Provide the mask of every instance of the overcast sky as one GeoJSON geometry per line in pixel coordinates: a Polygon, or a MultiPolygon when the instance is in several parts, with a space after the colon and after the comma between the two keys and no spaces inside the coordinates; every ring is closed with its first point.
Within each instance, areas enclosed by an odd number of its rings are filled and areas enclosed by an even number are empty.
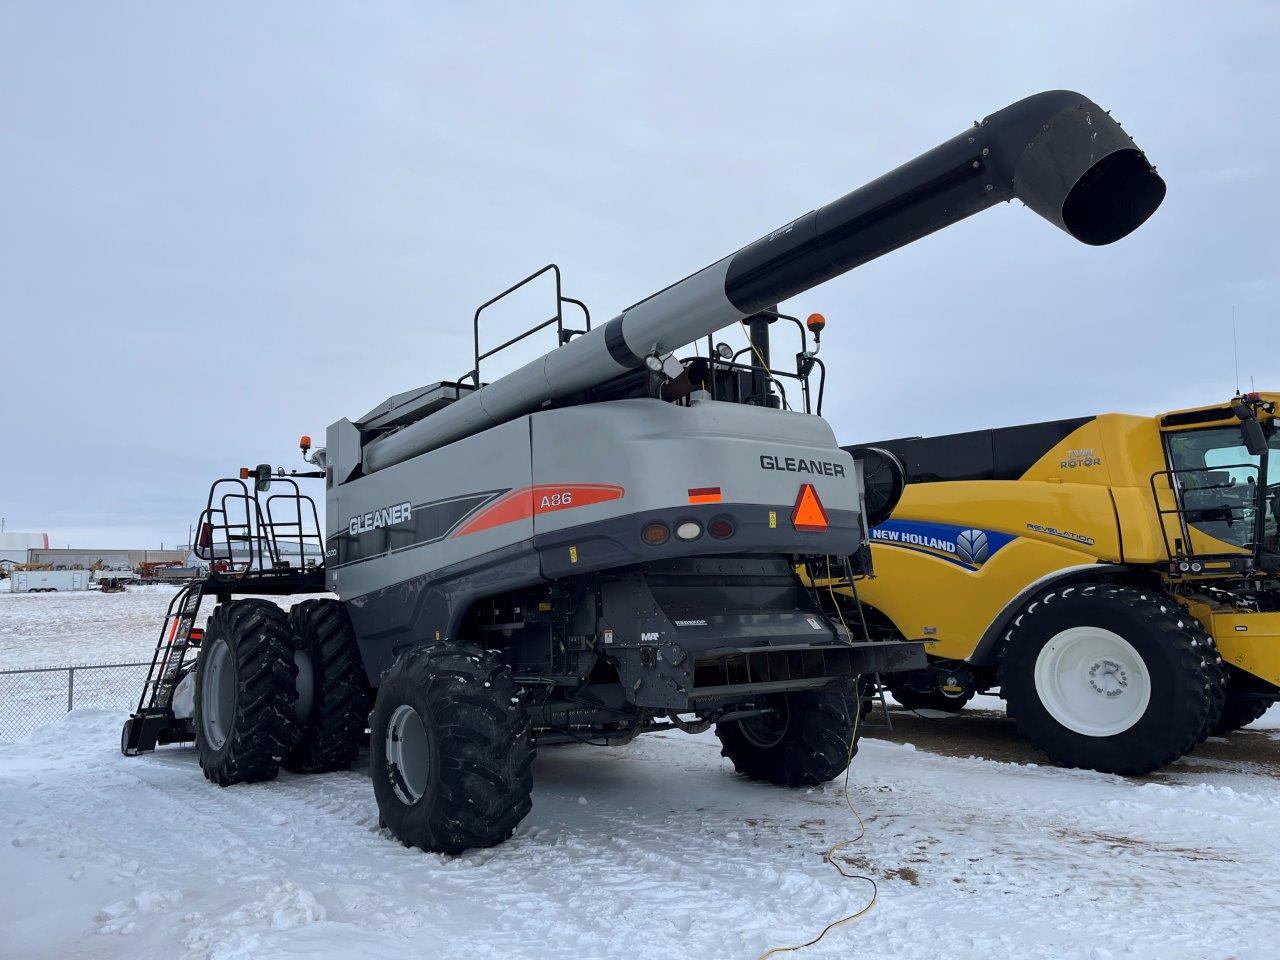
{"type": "MultiPolygon", "coordinates": [[[[1169,198],[1143,229],[1109,248],[1080,246],[1016,203],[990,210],[798,297],[785,308],[826,313],[827,415],[843,442],[945,432],[1118,410],[1143,413],[1225,399],[1234,386],[1231,313],[1238,315],[1241,380],[1280,385],[1277,314],[1280,13],[1273,4],[1071,4],[1041,16],[1041,5],[677,4],[75,4],[0,0],[0,511],[11,530],[49,531],[55,545],[152,547],[184,540],[211,478],[260,461],[297,465],[296,437],[361,414],[392,393],[460,373],[470,365],[471,314],[478,303],[547,261],[563,266],[567,293],[587,301],[598,320],[903,162],[1021,96],[1058,86],[1080,90],[1114,112],[1167,178],[1169,198]]],[[[544,300],[531,300],[507,326],[542,316],[544,300]]]]}

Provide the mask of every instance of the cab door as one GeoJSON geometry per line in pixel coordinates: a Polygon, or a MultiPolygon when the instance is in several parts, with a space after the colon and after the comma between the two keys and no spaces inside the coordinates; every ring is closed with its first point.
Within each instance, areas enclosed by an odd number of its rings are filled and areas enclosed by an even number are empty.
{"type": "MultiPolygon", "coordinates": [[[[1181,431],[1166,435],[1170,481],[1177,498],[1177,511],[1171,516],[1166,515],[1166,531],[1173,547],[1181,539],[1184,553],[1193,556],[1248,556],[1255,553],[1259,515],[1259,484],[1276,482],[1280,475],[1280,442],[1273,436],[1268,478],[1261,477],[1260,457],[1247,451],[1239,426],[1231,425],[1181,431]]],[[[1276,534],[1274,517],[1262,517],[1264,541],[1274,541],[1276,534]]]]}

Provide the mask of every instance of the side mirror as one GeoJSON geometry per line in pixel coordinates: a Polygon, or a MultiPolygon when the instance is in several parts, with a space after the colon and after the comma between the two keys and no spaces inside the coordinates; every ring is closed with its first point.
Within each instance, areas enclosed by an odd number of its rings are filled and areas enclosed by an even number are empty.
{"type": "Polygon", "coordinates": [[[1245,445],[1249,453],[1254,456],[1260,456],[1267,452],[1267,441],[1260,423],[1255,419],[1251,417],[1240,421],[1245,445]]]}

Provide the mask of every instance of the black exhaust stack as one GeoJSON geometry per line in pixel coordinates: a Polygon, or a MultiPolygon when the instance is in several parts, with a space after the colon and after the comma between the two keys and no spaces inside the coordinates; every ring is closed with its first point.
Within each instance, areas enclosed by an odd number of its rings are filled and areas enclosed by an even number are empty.
{"type": "Polygon", "coordinates": [[[1107,113],[1083,95],[1068,91],[1050,91],[1028,97],[992,114],[970,129],[851,193],[780,228],[733,255],[726,277],[725,293],[742,313],[754,313],[1000,202],[1016,198],[1079,241],[1096,246],[1112,243],[1138,228],[1161,204],[1167,187],[1138,146],[1107,113]]]}

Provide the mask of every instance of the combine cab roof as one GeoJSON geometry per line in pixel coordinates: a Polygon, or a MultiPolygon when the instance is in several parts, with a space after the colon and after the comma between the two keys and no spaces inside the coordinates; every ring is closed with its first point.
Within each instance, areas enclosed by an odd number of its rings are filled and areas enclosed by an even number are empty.
{"type": "MultiPolygon", "coordinates": [[[[1169,412],[1160,417],[1160,426],[1164,429],[1173,429],[1194,426],[1205,426],[1218,423],[1237,423],[1238,419],[1234,411],[1235,399],[1224,403],[1183,409],[1169,412]]],[[[1280,406],[1280,394],[1263,392],[1259,393],[1254,392],[1245,396],[1260,399],[1280,406]]],[[[1266,414],[1258,414],[1264,418],[1266,414]]]]}

